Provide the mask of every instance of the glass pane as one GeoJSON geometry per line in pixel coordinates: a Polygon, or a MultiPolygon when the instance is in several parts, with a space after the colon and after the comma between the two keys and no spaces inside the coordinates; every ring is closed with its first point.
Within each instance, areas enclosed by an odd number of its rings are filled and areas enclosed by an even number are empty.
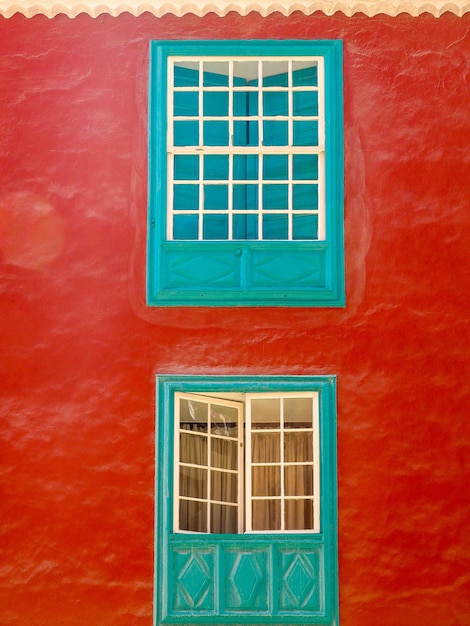
{"type": "Polygon", "coordinates": [[[258,157],[255,155],[234,155],[233,160],[233,164],[234,180],[258,180],[258,157]]]}
{"type": "Polygon", "coordinates": [[[205,503],[193,501],[180,500],[179,525],[180,530],[183,530],[195,532],[207,532],[207,504],[205,503]]]}
{"type": "Polygon", "coordinates": [[[238,511],[237,507],[231,506],[227,506],[216,504],[211,504],[211,533],[232,534],[236,534],[238,531],[238,511]]]}
{"type": "Polygon", "coordinates": [[[175,215],[173,223],[173,240],[198,240],[198,215],[175,215]]]}
{"type": "Polygon", "coordinates": [[[228,96],[228,92],[204,92],[203,97],[203,116],[210,116],[219,117],[228,115],[228,104],[229,100],[228,96]]]}
{"type": "Polygon", "coordinates": [[[226,240],[228,237],[228,219],[227,215],[205,215],[203,223],[203,238],[206,240],[226,240]]]}
{"type": "Polygon", "coordinates": [[[180,462],[198,465],[206,467],[208,463],[207,448],[207,439],[203,434],[202,436],[191,433],[180,433],[180,462]]]}
{"type": "Polygon", "coordinates": [[[311,215],[293,215],[293,240],[314,240],[318,239],[318,215],[315,214],[311,215]]]}
{"type": "MultiPolygon", "coordinates": [[[[206,121],[203,123],[204,133],[204,146],[228,146],[229,129],[227,121],[206,121]]],[[[197,145],[195,144],[182,144],[185,145],[197,145]]]]}
{"type": "Polygon", "coordinates": [[[197,121],[175,121],[173,125],[174,131],[174,146],[197,146],[199,143],[199,125],[197,121]]]}
{"type": "Polygon", "coordinates": [[[292,65],[293,74],[292,75],[292,83],[294,87],[301,86],[310,86],[314,87],[318,85],[318,80],[317,76],[318,74],[317,65],[315,64],[308,67],[304,67],[305,62],[298,62],[294,61],[292,65]]]}
{"type": "Polygon", "coordinates": [[[293,210],[318,210],[318,186],[315,184],[293,184],[293,210]]]}
{"type": "Polygon", "coordinates": [[[280,501],[258,500],[260,501],[254,500],[252,503],[252,526],[253,530],[281,530],[281,506],[280,501]]]}
{"type": "Polygon", "coordinates": [[[294,121],[293,126],[293,146],[318,146],[318,121],[294,121]]]}
{"type": "Polygon", "coordinates": [[[293,97],[293,112],[295,116],[318,116],[318,91],[303,91],[301,92],[294,92],[293,97]]]}
{"type": "MultiPolygon", "coordinates": [[[[263,124],[263,146],[284,146],[288,145],[288,123],[283,121],[265,121],[263,124]]],[[[297,145],[310,145],[312,144],[298,143],[297,145]]],[[[299,124],[302,122],[296,122],[299,124]]]]}
{"type": "Polygon", "coordinates": [[[209,210],[228,210],[228,185],[204,185],[204,209],[209,210]]]}
{"type": "Polygon", "coordinates": [[[288,115],[288,92],[272,92],[270,91],[263,94],[263,115],[267,117],[270,116],[277,116],[279,115],[284,116],[288,115]]]}
{"type": "Polygon", "coordinates": [[[238,498],[238,487],[237,474],[227,473],[211,470],[211,495],[209,499],[224,502],[229,502],[236,503],[238,498]]]}
{"type": "Polygon", "coordinates": [[[196,184],[175,184],[173,188],[173,209],[176,211],[197,211],[199,204],[199,186],[196,184]]]}
{"type": "Polygon", "coordinates": [[[205,469],[192,467],[180,466],[180,496],[187,496],[192,498],[207,499],[207,477],[208,471],[205,469]]]}
{"type": "Polygon", "coordinates": [[[318,180],[318,155],[302,154],[293,155],[293,180],[318,180]]]}
{"type": "Polygon", "coordinates": [[[284,424],[286,428],[299,428],[312,427],[312,420],[313,402],[312,398],[304,397],[286,397],[284,400],[284,424]]]}
{"type": "Polygon", "coordinates": [[[280,462],[280,437],[279,433],[268,433],[260,432],[262,433],[252,432],[252,463],[273,463],[280,462]]]}
{"type": "Polygon", "coordinates": [[[288,219],[286,215],[263,215],[263,234],[262,238],[266,240],[288,240],[288,219]]]}
{"type": "Polygon", "coordinates": [[[286,525],[285,526],[286,530],[309,530],[313,529],[313,504],[312,500],[306,500],[287,500],[285,503],[286,525]]]}
{"type": "Polygon", "coordinates": [[[288,65],[287,61],[263,61],[263,86],[279,86],[288,87],[288,65]]]}
{"type": "Polygon", "coordinates": [[[188,62],[185,62],[185,67],[175,64],[174,69],[174,87],[197,87],[199,83],[199,79],[198,62],[188,62]]]}
{"type": "Polygon", "coordinates": [[[257,79],[258,75],[258,61],[234,61],[233,68],[234,77],[239,77],[241,83],[245,84],[252,81],[257,79]]]}
{"type": "Polygon", "coordinates": [[[173,114],[175,117],[182,116],[187,116],[198,117],[198,93],[194,91],[190,91],[186,92],[185,91],[181,92],[174,92],[174,109],[173,114]]]}
{"type": "Polygon", "coordinates": [[[242,240],[252,240],[258,238],[258,219],[256,215],[233,215],[233,239],[242,240]]]}
{"type": "Polygon", "coordinates": [[[234,441],[212,437],[211,440],[211,466],[226,469],[236,470],[238,466],[238,441],[234,441]]]}
{"type": "Polygon", "coordinates": [[[203,63],[203,86],[228,86],[228,61],[207,61],[203,63]]]}
{"type": "Polygon", "coordinates": [[[231,437],[237,437],[238,431],[238,412],[237,408],[233,407],[211,404],[210,416],[212,433],[221,434],[231,437]]]}
{"type": "Polygon", "coordinates": [[[199,176],[199,157],[192,155],[174,155],[174,176],[175,180],[198,180],[199,176]]]}
{"type": "Polygon", "coordinates": [[[266,428],[279,428],[280,424],[280,398],[260,398],[251,400],[251,411],[252,427],[253,429],[266,428]]]}
{"type": "Polygon", "coordinates": [[[288,184],[264,184],[262,190],[263,195],[262,200],[262,208],[268,210],[287,210],[288,206],[288,184]]]}
{"type": "Polygon", "coordinates": [[[302,496],[313,495],[313,467],[309,465],[302,466],[286,466],[284,475],[285,489],[285,496],[302,496]]]}
{"type": "Polygon", "coordinates": [[[254,466],[252,469],[252,492],[253,496],[280,496],[280,466],[261,466],[263,467],[254,466]]]}
{"type": "Polygon", "coordinates": [[[204,180],[228,180],[229,164],[229,159],[228,155],[204,155],[204,180]]]}
{"type": "Polygon", "coordinates": [[[286,462],[313,462],[313,436],[312,432],[285,432],[284,437],[284,458],[286,462]]]}
{"type": "Polygon", "coordinates": [[[205,402],[201,402],[184,398],[180,398],[180,423],[190,423],[205,424],[206,426],[205,430],[207,430],[208,418],[208,404],[205,402]]]}
{"type": "Polygon", "coordinates": [[[288,180],[288,155],[265,155],[263,158],[263,178],[266,180],[288,180]]]}

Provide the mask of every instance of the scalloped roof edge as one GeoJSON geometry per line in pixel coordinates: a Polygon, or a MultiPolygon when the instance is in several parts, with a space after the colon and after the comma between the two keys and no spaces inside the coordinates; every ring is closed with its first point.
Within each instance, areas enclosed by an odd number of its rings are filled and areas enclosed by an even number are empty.
{"type": "Polygon", "coordinates": [[[470,11],[470,0],[455,0],[451,2],[444,0],[312,0],[309,1],[289,0],[270,1],[266,0],[220,0],[215,2],[208,0],[164,0],[160,1],[122,0],[86,0],[74,2],[70,0],[43,0],[39,2],[32,0],[0,0],[0,15],[7,18],[17,13],[30,17],[37,15],[44,15],[51,18],[62,13],[72,18],[82,13],[95,17],[105,13],[114,16],[127,12],[135,16],[148,12],[158,17],[168,14],[180,16],[190,13],[200,16],[212,12],[222,17],[232,11],[244,16],[253,11],[265,16],[277,12],[287,16],[297,11],[309,15],[315,12],[321,12],[328,16],[340,12],[349,17],[357,13],[362,13],[369,17],[379,14],[394,16],[403,13],[416,17],[426,12],[438,18],[447,11],[461,17],[470,11]]]}

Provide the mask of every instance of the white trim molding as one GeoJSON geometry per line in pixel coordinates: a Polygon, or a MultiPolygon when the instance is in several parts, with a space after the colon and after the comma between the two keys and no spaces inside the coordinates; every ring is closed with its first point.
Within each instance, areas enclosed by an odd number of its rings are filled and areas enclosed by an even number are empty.
{"type": "Polygon", "coordinates": [[[438,17],[447,11],[461,17],[470,11],[470,0],[287,0],[122,0],[0,0],[0,15],[7,18],[17,13],[30,17],[40,14],[51,18],[59,14],[64,14],[72,18],[83,12],[93,17],[104,13],[116,16],[126,11],[135,16],[148,12],[158,17],[168,14],[180,16],[190,13],[200,16],[212,12],[222,17],[232,11],[245,15],[251,12],[257,12],[264,17],[276,11],[286,16],[298,11],[307,15],[318,12],[330,15],[340,11],[348,17],[360,12],[370,17],[381,13],[391,16],[396,16],[402,12],[415,17],[425,13],[438,17]]]}

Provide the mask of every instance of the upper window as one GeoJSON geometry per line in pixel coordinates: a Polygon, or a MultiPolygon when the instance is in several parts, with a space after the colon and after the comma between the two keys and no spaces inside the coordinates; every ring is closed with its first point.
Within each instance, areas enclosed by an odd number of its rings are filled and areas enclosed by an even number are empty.
{"type": "Polygon", "coordinates": [[[150,304],[245,304],[339,305],[343,304],[342,230],[342,139],[341,42],[257,42],[152,42],[150,148],[151,146],[148,297],[150,304]]]}

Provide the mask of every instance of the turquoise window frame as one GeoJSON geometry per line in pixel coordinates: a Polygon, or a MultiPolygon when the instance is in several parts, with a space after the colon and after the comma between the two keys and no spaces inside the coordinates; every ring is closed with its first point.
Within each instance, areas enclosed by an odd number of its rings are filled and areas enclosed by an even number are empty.
{"type": "Polygon", "coordinates": [[[336,436],[336,376],[157,376],[155,556],[155,626],[162,624],[314,624],[324,626],[339,626],[338,586],[336,436]],[[255,533],[228,535],[173,532],[175,396],[176,392],[210,394],[234,392],[253,393],[319,392],[320,488],[320,532],[255,533]]]}
{"type": "Polygon", "coordinates": [[[342,83],[342,42],[338,40],[303,41],[295,40],[276,41],[266,40],[247,41],[152,41],[150,51],[149,125],[149,193],[147,271],[147,305],[152,306],[300,306],[341,307],[345,305],[343,224],[343,106],[342,83]],[[326,235],[320,240],[239,239],[227,241],[215,239],[195,240],[171,240],[167,238],[168,166],[167,161],[168,59],[174,56],[235,57],[322,57],[324,66],[325,150],[325,179],[326,235]]]}

